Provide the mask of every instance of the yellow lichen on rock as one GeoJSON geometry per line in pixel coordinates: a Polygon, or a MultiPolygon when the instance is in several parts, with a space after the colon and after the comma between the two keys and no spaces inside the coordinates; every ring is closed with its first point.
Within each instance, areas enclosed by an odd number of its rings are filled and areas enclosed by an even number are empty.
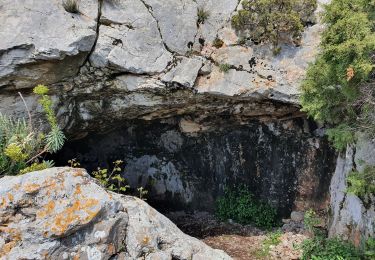
{"type": "Polygon", "coordinates": [[[99,210],[96,209],[92,211],[91,209],[99,204],[98,200],[89,198],[90,199],[83,199],[82,202],[78,200],[74,201],[73,205],[67,208],[58,214],[54,218],[54,222],[52,225],[51,231],[56,235],[62,235],[67,231],[70,226],[77,225],[85,224],[90,221],[98,214],[99,210]]]}

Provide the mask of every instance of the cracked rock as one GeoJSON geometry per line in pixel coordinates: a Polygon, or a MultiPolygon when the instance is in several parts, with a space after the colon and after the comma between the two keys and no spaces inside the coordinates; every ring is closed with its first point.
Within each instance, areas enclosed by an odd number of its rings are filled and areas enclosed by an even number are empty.
{"type": "Polygon", "coordinates": [[[157,27],[157,23],[151,15],[144,4],[138,0],[129,0],[120,2],[115,1],[111,2],[105,1],[102,8],[101,24],[99,30],[99,37],[94,51],[90,58],[91,64],[96,67],[108,67],[123,72],[128,72],[138,74],[153,74],[162,72],[172,60],[172,54],[166,50],[157,27]]]}
{"type": "Polygon", "coordinates": [[[187,58],[183,57],[178,63],[178,64],[162,77],[162,81],[168,83],[177,83],[181,85],[189,88],[193,87],[195,81],[197,77],[199,71],[202,66],[202,60],[197,58],[187,58]]]}
{"type": "Polygon", "coordinates": [[[1,27],[0,32],[0,87],[13,88],[25,88],[32,87],[39,83],[50,84],[55,83],[75,75],[91,50],[95,42],[96,36],[96,20],[98,13],[98,6],[97,1],[91,0],[81,0],[79,6],[80,14],[73,14],[66,12],[60,1],[46,1],[26,0],[17,6],[14,1],[8,0],[3,0],[0,4],[1,13],[0,18],[1,27]]]}
{"type": "Polygon", "coordinates": [[[149,8],[150,11],[158,23],[161,35],[164,42],[170,51],[185,55],[190,49],[190,45],[194,44],[194,39],[197,32],[197,4],[191,0],[142,0],[149,8]]]}

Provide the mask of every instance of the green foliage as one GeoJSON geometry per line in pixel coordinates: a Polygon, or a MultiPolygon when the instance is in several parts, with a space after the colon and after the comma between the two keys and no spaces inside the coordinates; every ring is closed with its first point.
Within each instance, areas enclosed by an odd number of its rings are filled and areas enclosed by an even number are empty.
{"type": "Polygon", "coordinates": [[[219,38],[215,38],[215,39],[212,44],[212,46],[213,46],[218,49],[219,48],[221,48],[224,44],[224,42],[220,39],[219,38]]]}
{"type": "Polygon", "coordinates": [[[328,123],[334,126],[328,133],[336,148],[342,150],[347,144],[355,141],[355,131],[363,131],[374,135],[375,123],[374,117],[375,109],[371,103],[374,98],[374,89],[367,86],[372,85],[370,76],[374,68],[373,57],[375,46],[374,22],[375,12],[375,2],[367,0],[334,0],[324,8],[323,21],[327,25],[322,37],[320,52],[316,60],[308,69],[306,79],[302,85],[302,92],[301,103],[304,111],[316,120],[328,123]]]}
{"type": "Polygon", "coordinates": [[[279,231],[269,233],[266,238],[262,241],[262,249],[256,253],[257,257],[262,258],[267,257],[269,254],[272,246],[277,246],[281,241],[282,232],[278,230],[279,231]]]}
{"type": "Polygon", "coordinates": [[[226,63],[224,64],[220,64],[219,67],[220,71],[226,73],[231,69],[231,65],[230,64],[226,64],[226,63]]]}
{"type": "MultiPolygon", "coordinates": [[[[58,151],[62,146],[65,140],[65,137],[57,125],[57,121],[52,106],[52,100],[47,96],[48,90],[47,86],[40,85],[34,88],[34,93],[42,97],[39,99],[51,128],[50,132],[44,133],[42,130],[33,128],[31,115],[27,124],[24,118],[17,120],[11,117],[0,114],[0,175],[12,175],[23,174],[30,171],[40,170],[50,167],[53,163],[45,161],[40,161],[40,159],[45,153],[58,151]]],[[[23,99],[22,95],[20,94],[21,98],[23,99]]]]}
{"type": "Polygon", "coordinates": [[[364,259],[368,260],[372,260],[375,259],[375,238],[370,238],[366,241],[364,249],[364,259]]]}
{"type": "Polygon", "coordinates": [[[237,222],[243,224],[254,224],[258,227],[264,228],[268,229],[278,224],[276,210],[267,203],[260,201],[255,200],[254,196],[252,195],[246,187],[240,187],[242,188],[231,190],[226,188],[224,196],[217,200],[216,210],[216,214],[219,219],[224,220],[232,219],[237,222]]]}
{"type": "Polygon", "coordinates": [[[242,2],[243,9],[233,16],[232,21],[232,26],[237,30],[242,31],[246,31],[254,42],[271,42],[274,46],[278,46],[282,35],[286,35],[290,36],[295,40],[299,41],[301,37],[304,27],[304,23],[303,18],[311,16],[315,10],[317,6],[316,0],[286,0],[282,1],[276,0],[246,0],[242,2]]]}
{"type": "Polygon", "coordinates": [[[355,195],[365,200],[367,195],[374,194],[375,196],[375,166],[366,166],[362,172],[354,171],[349,174],[347,178],[348,186],[347,192],[355,195]]]}
{"type": "Polygon", "coordinates": [[[148,193],[149,192],[142,187],[138,187],[140,188],[137,188],[137,190],[139,194],[139,198],[143,200],[146,200],[145,197],[148,193]]]}
{"type": "Polygon", "coordinates": [[[314,236],[313,238],[304,240],[300,246],[303,252],[301,259],[304,260],[333,260],[360,259],[360,251],[356,248],[350,243],[343,240],[339,238],[334,238],[328,239],[321,236],[314,236]]]}
{"type": "Polygon", "coordinates": [[[70,13],[79,13],[79,5],[77,1],[78,0],[64,0],[62,4],[65,10],[70,13]]]}
{"type": "Polygon", "coordinates": [[[57,119],[53,109],[53,104],[52,100],[48,95],[48,88],[43,85],[39,85],[34,88],[34,93],[40,96],[39,102],[42,106],[45,114],[46,114],[47,120],[50,126],[51,130],[46,136],[47,148],[49,152],[54,153],[61,149],[64,143],[66,138],[62,131],[59,127],[57,123],[57,119]]]}
{"type": "Polygon", "coordinates": [[[371,257],[375,256],[375,241],[373,238],[369,238],[364,244],[365,244],[364,248],[360,249],[355,247],[352,243],[348,242],[336,237],[332,238],[327,238],[315,227],[320,223],[319,219],[314,211],[310,209],[305,214],[304,222],[305,226],[313,235],[313,237],[305,240],[296,248],[302,250],[302,260],[330,260],[363,259],[375,259],[371,257]]]}
{"type": "Polygon", "coordinates": [[[20,170],[19,174],[21,175],[30,172],[38,171],[50,168],[54,166],[54,162],[52,161],[44,161],[40,162],[35,162],[33,163],[29,166],[21,170],[20,170]]]}
{"type": "Polygon", "coordinates": [[[80,163],[78,162],[76,158],[73,159],[69,160],[68,159],[68,163],[71,168],[76,168],[80,167],[80,163]]]}
{"type": "MultiPolygon", "coordinates": [[[[113,167],[111,171],[107,169],[102,169],[98,166],[97,170],[92,172],[91,175],[95,177],[104,188],[117,193],[126,194],[130,188],[126,180],[121,174],[123,170],[121,166],[124,162],[122,160],[118,160],[113,163],[113,167]]],[[[137,188],[139,198],[146,201],[145,197],[149,192],[142,187],[137,188]]],[[[77,167],[81,164],[75,159],[73,159],[68,161],[71,167],[77,167]]]]}
{"type": "Polygon", "coordinates": [[[320,221],[318,217],[315,212],[311,209],[310,209],[306,211],[304,217],[304,225],[307,230],[312,234],[316,232],[316,231],[315,227],[320,224],[320,221]]]}
{"type": "Polygon", "coordinates": [[[341,124],[336,127],[327,130],[327,134],[329,141],[331,141],[333,145],[338,151],[342,151],[346,149],[347,145],[347,144],[354,143],[355,139],[355,134],[352,128],[348,125],[344,123],[345,124],[341,124]]]}
{"type": "Polygon", "coordinates": [[[115,192],[120,193],[125,193],[128,188],[130,188],[129,185],[126,185],[126,180],[121,175],[122,170],[121,165],[124,161],[118,160],[113,163],[114,164],[112,169],[110,173],[107,169],[102,169],[98,167],[97,171],[92,172],[92,174],[100,183],[103,187],[115,192]]]}
{"type": "Polygon", "coordinates": [[[209,13],[209,12],[202,8],[198,8],[197,14],[198,18],[197,23],[200,24],[204,24],[204,22],[208,19],[210,14],[209,13]]]}

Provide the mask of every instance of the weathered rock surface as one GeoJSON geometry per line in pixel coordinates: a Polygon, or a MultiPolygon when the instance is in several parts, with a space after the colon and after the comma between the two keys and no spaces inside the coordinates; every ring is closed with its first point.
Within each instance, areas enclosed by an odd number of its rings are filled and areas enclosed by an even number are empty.
{"type": "MultiPolygon", "coordinates": [[[[238,0],[199,1],[181,0],[157,0],[94,1],[88,0],[80,1],[80,13],[72,14],[65,11],[60,2],[43,2],[27,0],[21,8],[13,8],[11,3],[0,4],[4,15],[0,18],[3,25],[0,31],[2,41],[0,47],[0,72],[1,100],[9,104],[18,95],[10,90],[16,88],[31,88],[37,83],[50,84],[57,99],[61,101],[58,105],[61,126],[69,133],[97,128],[105,120],[110,129],[120,121],[135,118],[149,119],[174,116],[177,110],[179,114],[202,114],[202,110],[191,108],[199,106],[206,110],[214,109],[215,104],[206,101],[208,95],[213,100],[217,95],[224,99],[235,99],[245,103],[258,105],[266,101],[285,104],[292,111],[298,108],[299,83],[304,76],[307,64],[313,60],[320,40],[321,24],[316,24],[305,28],[301,46],[283,44],[281,54],[275,57],[267,44],[256,45],[250,41],[239,46],[237,33],[231,28],[230,19],[239,7],[238,0]],[[209,15],[203,24],[197,24],[198,9],[207,11],[209,15]],[[228,64],[232,67],[227,74],[219,70],[220,64],[228,64]],[[221,39],[225,44],[219,48],[211,46],[215,38],[221,39]],[[189,108],[182,110],[180,100],[186,100],[185,105],[189,108]]],[[[12,113],[14,111],[1,106],[0,112],[12,113]]],[[[31,98],[27,98],[31,107],[35,106],[31,98]]],[[[230,102],[225,102],[231,111],[230,102]]],[[[37,112],[33,117],[38,118],[37,112]]]]}
{"type": "Polygon", "coordinates": [[[82,169],[62,168],[54,168],[15,177],[5,177],[0,180],[0,258],[13,260],[22,259],[140,259],[208,259],[216,260],[231,258],[221,251],[212,249],[200,241],[183,234],[172,222],[142,201],[136,198],[107,192],[95,183],[93,179],[82,169]]]}
{"type": "Polygon", "coordinates": [[[348,186],[347,185],[346,179],[349,173],[354,170],[361,171],[365,165],[375,166],[375,159],[373,155],[375,154],[375,143],[364,137],[360,138],[355,147],[348,147],[346,154],[341,155],[338,159],[336,169],[331,182],[330,192],[331,196],[331,209],[332,215],[330,224],[329,235],[332,236],[339,236],[352,241],[358,246],[365,239],[375,236],[375,199],[373,196],[370,203],[365,203],[358,197],[352,194],[346,192],[348,186]]]}
{"type": "Polygon", "coordinates": [[[157,23],[141,0],[129,0],[125,1],[104,1],[101,14],[98,40],[94,51],[90,57],[90,61],[93,66],[101,68],[106,67],[123,72],[127,72],[137,74],[150,74],[159,73],[163,71],[172,59],[172,55],[165,48],[159,32],[157,23]]]}
{"type": "Polygon", "coordinates": [[[0,32],[0,88],[29,88],[38,83],[51,84],[68,79],[76,75],[94,45],[96,37],[96,20],[98,13],[98,1],[92,0],[81,0],[79,8],[81,14],[72,14],[65,11],[60,1],[49,1],[27,0],[17,4],[13,1],[3,0],[0,4],[1,13],[0,18],[1,27],[0,32]]]}

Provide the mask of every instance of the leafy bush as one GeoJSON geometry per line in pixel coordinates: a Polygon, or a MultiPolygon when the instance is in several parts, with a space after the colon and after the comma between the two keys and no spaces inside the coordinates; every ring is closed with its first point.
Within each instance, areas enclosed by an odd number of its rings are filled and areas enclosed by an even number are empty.
{"type": "Polygon", "coordinates": [[[368,260],[372,260],[375,259],[375,238],[370,238],[366,241],[364,249],[364,259],[368,260]]]}
{"type": "Polygon", "coordinates": [[[219,219],[224,220],[232,219],[237,222],[243,224],[254,224],[258,227],[264,228],[268,229],[278,224],[276,210],[267,203],[260,201],[255,200],[254,196],[250,193],[246,187],[241,187],[241,188],[232,190],[226,189],[223,197],[220,197],[217,201],[216,214],[219,219]]]}
{"type": "MultiPolygon", "coordinates": [[[[30,113],[28,110],[29,118],[28,123],[24,118],[20,119],[15,119],[11,117],[0,114],[0,175],[12,175],[23,174],[30,171],[37,170],[41,170],[50,167],[54,163],[47,161],[40,160],[42,156],[47,153],[53,153],[61,149],[64,143],[65,137],[59,127],[54,113],[52,107],[52,101],[48,95],[48,88],[42,85],[39,85],[34,88],[34,93],[40,96],[39,102],[41,103],[51,130],[45,133],[39,129],[34,129],[30,113]]],[[[28,109],[25,102],[26,111],[28,109]]],[[[19,96],[23,99],[22,95],[19,96]]]]}
{"type": "Polygon", "coordinates": [[[311,233],[315,233],[316,231],[315,227],[319,224],[320,224],[320,221],[318,217],[315,212],[311,209],[310,209],[306,211],[304,217],[304,225],[307,230],[311,233]]]}
{"type": "Polygon", "coordinates": [[[367,195],[371,194],[375,194],[375,166],[366,166],[362,172],[355,171],[351,172],[347,178],[348,186],[347,192],[348,192],[357,196],[363,199],[365,199],[367,195]]]}
{"type": "Polygon", "coordinates": [[[351,243],[341,240],[343,239],[337,238],[328,239],[321,236],[314,236],[313,238],[304,240],[300,246],[303,252],[301,259],[304,260],[308,260],[312,259],[317,260],[333,260],[360,259],[360,251],[356,248],[351,243]]]}
{"type": "Polygon", "coordinates": [[[258,42],[271,42],[275,47],[279,45],[281,35],[285,34],[298,41],[301,37],[304,27],[304,17],[308,17],[312,15],[317,6],[316,0],[286,0],[282,1],[276,0],[246,0],[242,2],[243,9],[233,16],[232,21],[232,26],[237,30],[248,32],[253,41],[258,42]]]}
{"type": "Polygon", "coordinates": [[[320,52],[316,60],[308,69],[306,79],[302,85],[303,93],[301,99],[303,110],[316,120],[325,122],[333,126],[328,133],[330,139],[338,150],[342,150],[347,144],[355,141],[355,132],[360,130],[375,136],[375,110],[372,102],[375,100],[374,83],[372,76],[374,65],[373,55],[375,48],[374,20],[375,14],[375,2],[366,0],[334,0],[324,8],[323,21],[327,25],[322,37],[320,52]]]}

